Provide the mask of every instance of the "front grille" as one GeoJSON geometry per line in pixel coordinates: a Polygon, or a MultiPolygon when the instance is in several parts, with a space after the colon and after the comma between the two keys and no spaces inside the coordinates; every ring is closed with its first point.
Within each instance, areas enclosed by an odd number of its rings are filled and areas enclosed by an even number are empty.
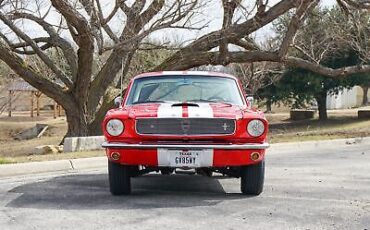
{"type": "Polygon", "coordinates": [[[150,118],[146,119],[138,119],[136,122],[136,130],[138,134],[155,135],[224,135],[233,134],[235,130],[235,120],[231,119],[217,118],[150,118]]]}

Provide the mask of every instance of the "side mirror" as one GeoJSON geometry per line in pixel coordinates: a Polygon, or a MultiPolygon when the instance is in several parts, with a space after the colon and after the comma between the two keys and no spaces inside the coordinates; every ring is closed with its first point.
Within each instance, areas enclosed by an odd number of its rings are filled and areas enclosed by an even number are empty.
{"type": "Polygon", "coordinates": [[[122,105],[122,98],[120,95],[118,98],[117,96],[114,100],[114,104],[116,108],[120,108],[122,105]]]}
{"type": "Polygon", "coordinates": [[[249,103],[250,109],[252,106],[254,101],[254,97],[252,96],[247,96],[246,98],[248,105],[249,103]]]}

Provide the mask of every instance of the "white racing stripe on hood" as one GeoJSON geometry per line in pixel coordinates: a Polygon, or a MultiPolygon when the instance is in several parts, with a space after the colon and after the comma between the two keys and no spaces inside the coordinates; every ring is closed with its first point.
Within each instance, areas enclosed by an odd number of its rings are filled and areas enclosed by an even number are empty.
{"type": "Polygon", "coordinates": [[[189,106],[188,109],[188,117],[192,118],[196,117],[203,118],[213,118],[214,116],[213,110],[209,103],[198,103],[199,107],[193,106],[189,106]]]}
{"type": "Polygon", "coordinates": [[[176,107],[172,107],[171,104],[163,103],[164,104],[160,104],[159,108],[158,106],[157,117],[160,118],[181,118],[182,116],[182,107],[180,106],[176,107]]]}

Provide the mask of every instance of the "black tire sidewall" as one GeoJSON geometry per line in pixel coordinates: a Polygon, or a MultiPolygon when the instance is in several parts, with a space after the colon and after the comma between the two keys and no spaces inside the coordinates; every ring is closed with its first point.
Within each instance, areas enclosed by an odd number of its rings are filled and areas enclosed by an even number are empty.
{"type": "Polygon", "coordinates": [[[128,166],[123,165],[108,161],[108,170],[109,178],[110,192],[114,195],[127,195],[131,193],[131,182],[130,167],[128,166]]]}
{"type": "Polygon", "coordinates": [[[247,166],[243,166],[240,168],[241,182],[241,190],[243,194],[252,195],[259,195],[263,190],[264,182],[265,166],[265,162],[264,160],[256,164],[247,166]]]}

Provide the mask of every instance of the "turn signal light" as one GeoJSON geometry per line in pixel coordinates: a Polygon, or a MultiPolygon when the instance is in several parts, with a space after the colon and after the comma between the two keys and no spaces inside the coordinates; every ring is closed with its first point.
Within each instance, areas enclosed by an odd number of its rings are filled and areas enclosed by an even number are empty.
{"type": "Polygon", "coordinates": [[[119,160],[120,158],[120,154],[118,152],[114,152],[111,154],[111,158],[114,160],[119,160]]]}
{"type": "Polygon", "coordinates": [[[255,161],[259,159],[260,158],[260,154],[257,152],[253,152],[250,157],[251,157],[251,160],[255,161]]]}

